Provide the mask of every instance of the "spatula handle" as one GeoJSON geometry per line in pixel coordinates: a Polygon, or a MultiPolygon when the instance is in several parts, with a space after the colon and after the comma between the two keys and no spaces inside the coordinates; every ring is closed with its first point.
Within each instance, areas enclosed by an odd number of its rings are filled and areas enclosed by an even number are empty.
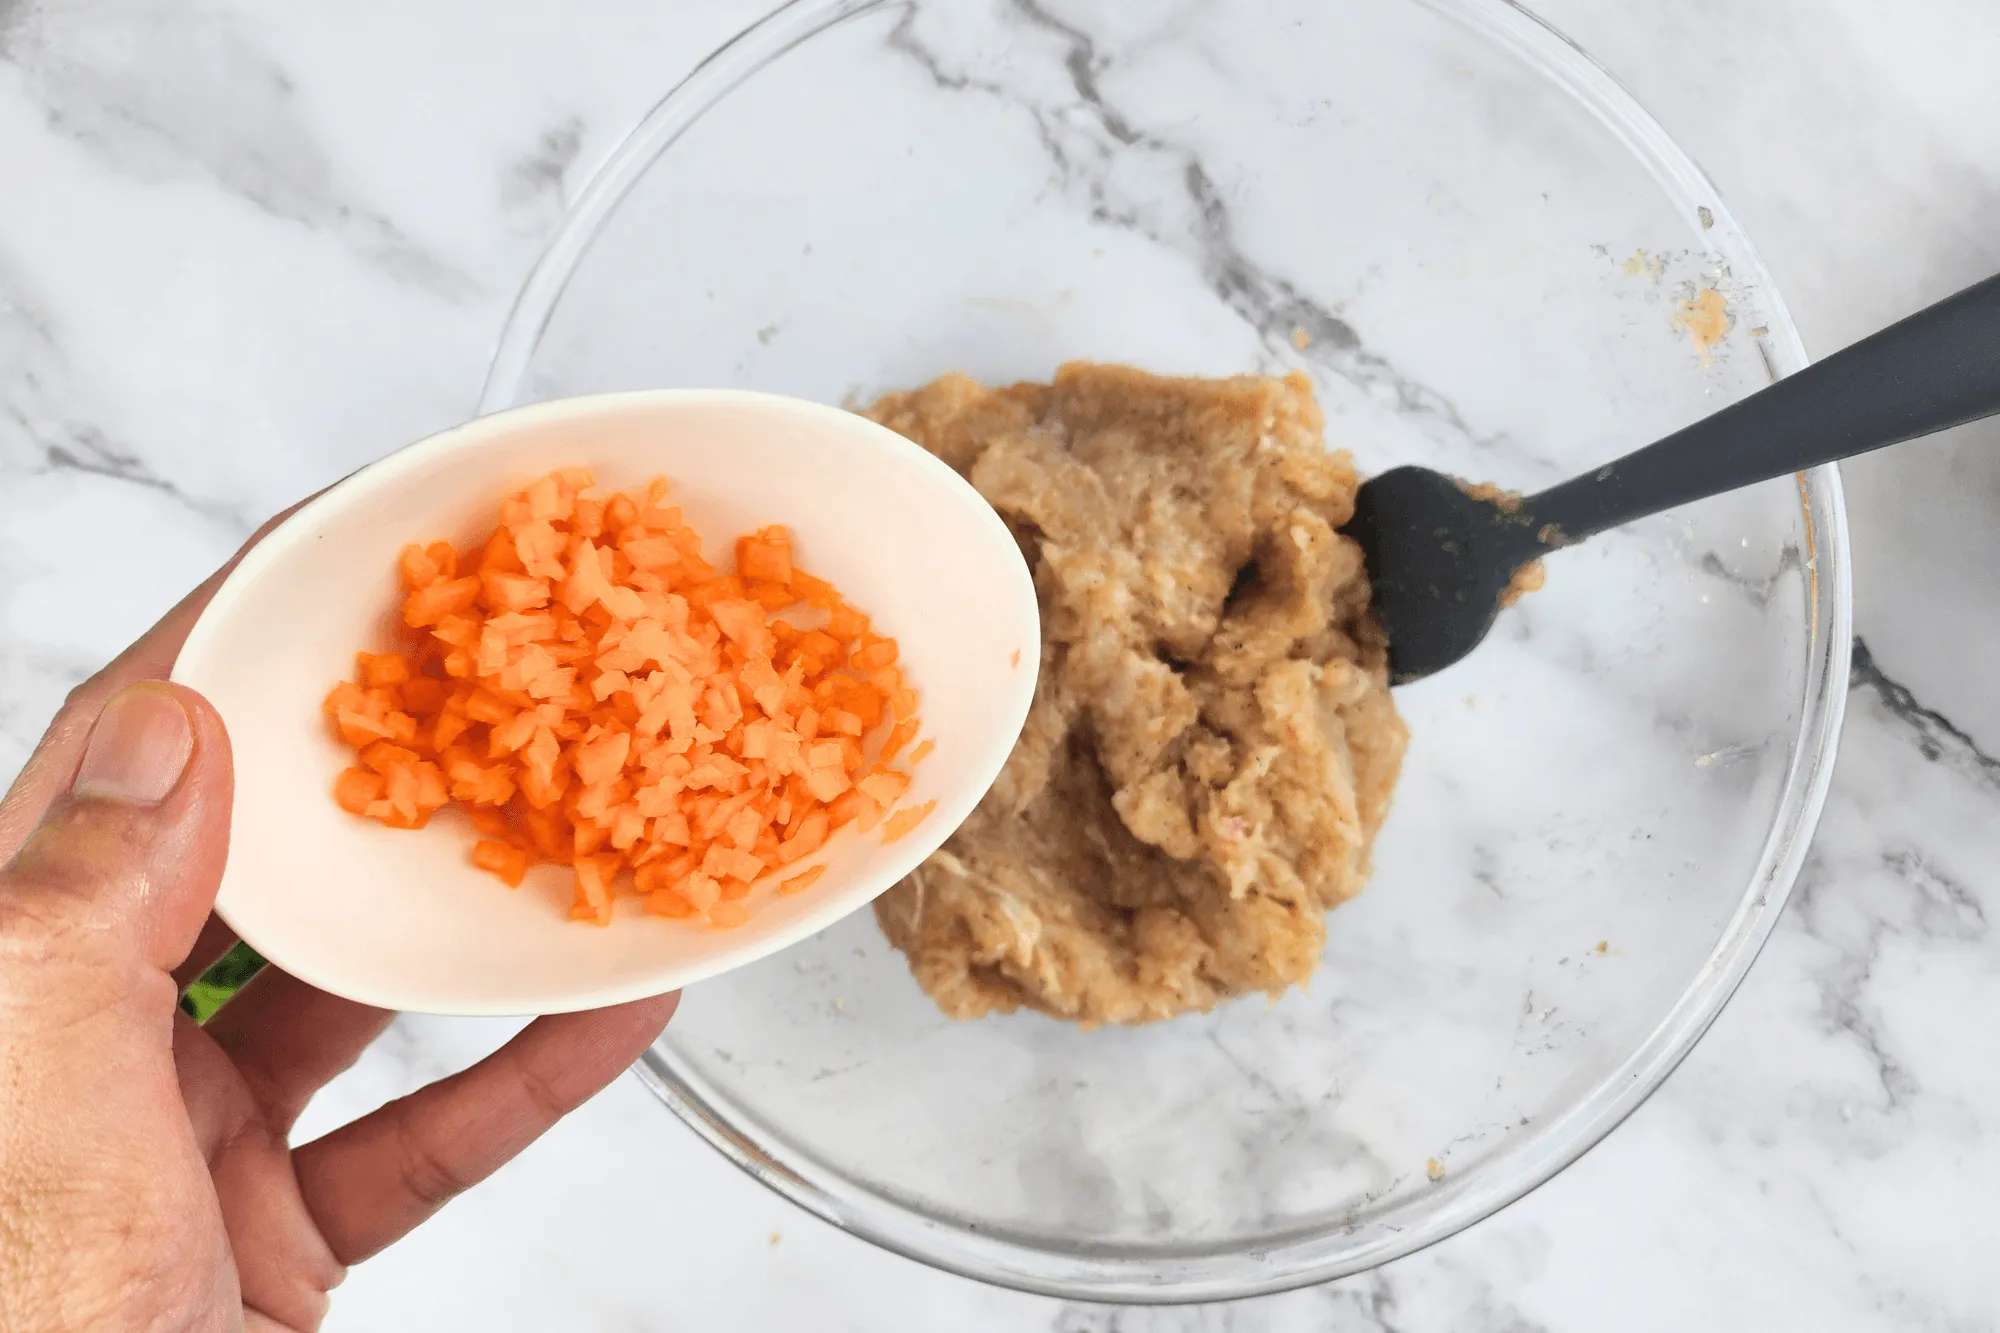
{"type": "Polygon", "coordinates": [[[1901,442],[2000,412],[2000,275],[1980,282],[1643,449],[1528,499],[1525,506],[1554,544],[1565,544],[1684,503],[1901,442]]]}

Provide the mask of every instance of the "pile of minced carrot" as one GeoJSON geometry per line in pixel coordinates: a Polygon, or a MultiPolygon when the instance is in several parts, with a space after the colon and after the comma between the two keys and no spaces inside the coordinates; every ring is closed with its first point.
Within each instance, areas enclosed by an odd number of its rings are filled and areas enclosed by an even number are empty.
{"type": "MultiPolygon", "coordinates": [[[[515,887],[537,863],[574,867],[574,917],[609,924],[615,893],[635,891],[652,912],[730,927],[744,923],[751,885],[778,871],[781,893],[806,889],[824,869],[797,867],[847,823],[899,838],[929,814],[932,804],[893,812],[912,780],[893,764],[918,735],[917,697],[898,669],[898,647],[828,584],[795,567],[788,531],[771,526],[736,542],[736,573],[719,574],[659,479],[640,492],[593,499],[588,469],[558,469],[504,502],[491,538],[463,551],[444,541],[405,547],[400,557],[405,647],[357,656],[357,679],[339,684],[324,701],[328,719],[359,761],[339,775],[334,794],[342,808],[395,828],[418,829],[448,804],[462,807],[479,836],[471,860],[515,887]]],[[[908,754],[917,763],[931,747],[926,740],[908,754]]]]}

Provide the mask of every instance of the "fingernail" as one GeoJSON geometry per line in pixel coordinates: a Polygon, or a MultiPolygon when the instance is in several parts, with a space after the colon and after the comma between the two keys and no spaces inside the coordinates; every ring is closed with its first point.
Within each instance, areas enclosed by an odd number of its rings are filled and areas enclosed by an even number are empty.
{"type": "Polygon", "coordinates": [[[103,709],[92,731],[72,789],[76,797],[145,806],[158,805],[173,792],[194,750],[194,738],[190,718],[174,693],[162,684],[139,684],[119,691],[103,709]]]}

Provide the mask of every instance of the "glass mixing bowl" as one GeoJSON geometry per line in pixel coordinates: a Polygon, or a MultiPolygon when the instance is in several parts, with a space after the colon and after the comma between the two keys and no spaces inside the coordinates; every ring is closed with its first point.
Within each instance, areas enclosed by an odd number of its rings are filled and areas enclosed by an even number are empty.
{"type": "MultiPolygon", "coordinates": [[[[586,190],[521,296],[502,338],[482,405],[651,385],[743,386],[847,403],[958,368],[989,381],[1045,377],[1068,357],[1191,374],[1304,368],[1327,407],[1329,440],[1372,472],[1407,460],[1532,491],[1655,438],[1804,364],[1800,341],[1756,254],[1700,172],[1608,76],[1559,36],[1501,0],[1245,0],[1137,5],[1125,0],[796,0],[719,51],[648,116],[586,190]]],[[[956,1025],[937,1014],[865,912],[771,960],[698,987],[642,1068],[668,1107],[759,1180],[835,1224],[918,1259],[982,1279],[1082,1299],[1164,1301],[1245,1296],[1345,1275],[1433,1243],[1522,1195],[1603,1137],[1683,1058],[1743,975],[1788,895],[1821,804],[1845,699],[1850,580],[1838,477],[1828,468],[1638,524],[1553,558],[1548,579],[1468,662],[1397,693],[1413,739],[1370,889],[1331,917],[1325,960],[1309,989],[1144,1029],[1081,1031],[1030,1014],[956,1025]]]]}

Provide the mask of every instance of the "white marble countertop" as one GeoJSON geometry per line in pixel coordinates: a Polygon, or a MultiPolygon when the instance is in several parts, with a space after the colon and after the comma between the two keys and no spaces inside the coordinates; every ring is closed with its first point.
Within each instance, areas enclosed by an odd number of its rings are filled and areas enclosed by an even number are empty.
{"type": "MultiPolygon", "coordinates": [[[[1861,638],[1844,751],[1813,859],[1779,930],[1724,1017],[1658,1095],[1584,1160],[1521,1203],[1433,1250],[1336,1286],[1236,1305],[1148,1311],[1076,1306],[982,1288],[879,1252],[799,1213],[725,1165],[626,1078],[420,1235],[356,1271],[335,1302],[332,1329],[1003,1329],[1151,1333],[1182,1330],[1986,1329],[2000,1327],[2000,1202],[2000,935],[2000,696],[1988,664],[2000,656],[2000,428],[1989,423],[1849,467],[1861,638]]],[[[506,304],[569,197],[624,130],[693,61],[764,8],[764,0],[352,3],[330,8],[282,0],[0,0],[0,769],[11,774],[60,698],[227,554],[259,518],[365,460],[468,413],[506,304]]],[[[1700,0],[1660,7],[1615,0],[1541,0],[1535,7],[1607,64],[1712,174],[1767,258],[1813,351],[1821,354],[2000,267],[2000,11],[1987,0],[1700,0]]],[[[405,1020],[317,1105],[314,1121],[331,1124],[466,1061],[501,1035],[491,1025],[405,1020]]]]}

